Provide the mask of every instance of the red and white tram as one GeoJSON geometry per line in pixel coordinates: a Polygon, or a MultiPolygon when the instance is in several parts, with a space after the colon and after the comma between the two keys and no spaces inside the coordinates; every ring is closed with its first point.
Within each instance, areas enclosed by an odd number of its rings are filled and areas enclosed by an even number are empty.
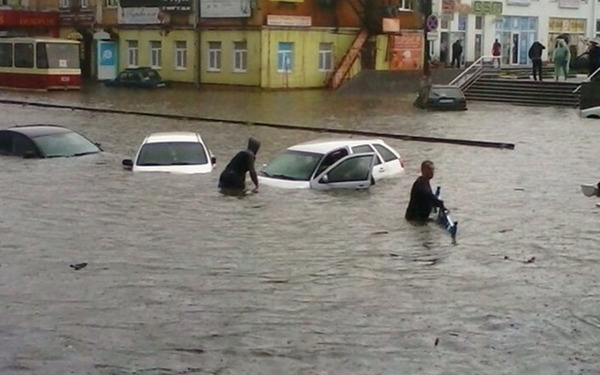
{"type": "Polygon", "coordinates": [[[80,54],[80,43],[74,40],[38,37],[0,37],[0,88],[10,88],[44,90],[80,89],[81,85],[80,54]]]}

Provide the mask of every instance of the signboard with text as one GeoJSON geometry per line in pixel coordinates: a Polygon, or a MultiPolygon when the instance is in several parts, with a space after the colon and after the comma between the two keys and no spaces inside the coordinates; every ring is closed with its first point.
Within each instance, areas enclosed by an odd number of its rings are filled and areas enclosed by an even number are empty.
{"type": "Polygon", "coordinates": [[[250,0],[200,0],[200,18],[247,18],[251,16],[251,9],[250,0]]]}
{"type": "Polygon", "coordinates": [[[309,16],[295,16],[273,15],[267,15],[267,25],[272,26],[279,26],[302,27],[310,27],[312,24],[312,18],[309,16]]]}
{"type": "Polygon", "coordinates": [[[409,33],[405,34],[392,36],[391,43],[391,51],[390,70],[418,70],[422,69],[423,55],[423,34],[419,33],[409,33]]]}
{"type": "Polygon", "coordinates": [[[481,1],[473,1],[472,6],[473,4],[473,13],[477,15],[502,15],[503,11],[503,3],[501,2],[481,1]]]}
{"type": "Polygon", "coordinates": [[[38,12],[26,11],[4,10],[0,10],[0,26],[16,26],[39,27],[59,27],[59,17],[58,12],[38,12]]]}
{"type": "Polygon", "coordinates": [[[559,0],[559,7],[562,8],[579,9],[581,0],[559,0]]]}
{"type": "Polygon", "coordinates": [[[118,15],[118,24],[162,24],[164,20],[164,14],[160,10],[160,8],[149,8],[146,7],[142,8],[119,8],[118,15]]]}
{"type": "Polygon", "coordinates": [[[95,20],[95,11],[91,10],[86,10],[80,9],[78,10],[66,9],[60,11],[59,14],[60,25],[63,27],[86,26],[90,26],[94,24],[95,20]]]}

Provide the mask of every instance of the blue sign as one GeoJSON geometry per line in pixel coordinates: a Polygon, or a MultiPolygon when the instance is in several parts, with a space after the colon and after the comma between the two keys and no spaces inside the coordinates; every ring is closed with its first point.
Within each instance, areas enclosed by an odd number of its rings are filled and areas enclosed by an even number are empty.
{"type": "Polygon", "coordinates": [[[101,42],[100,47],[100,66],[116,66],[116,53],[115,44],[111,43],[101,42]]]}

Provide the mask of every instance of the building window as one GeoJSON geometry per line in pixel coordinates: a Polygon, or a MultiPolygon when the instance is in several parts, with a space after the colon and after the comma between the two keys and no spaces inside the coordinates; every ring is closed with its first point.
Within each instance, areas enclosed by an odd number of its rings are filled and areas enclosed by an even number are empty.
{"type": "Polygon", "coordinates": [[[278,42],[277,68],[278,73],[291,73],[293,68],[293,43],[289,42],[278,42]]]}
{"type": "Polygon", "coordinates": [[[9,4],[8,5],[9,0],[0,0],[0,6],[8,6],[9,4]]]}
{"type": "Polygon", "coordinates": [[[80,7],[84,9],[88,8],[88,0],[80,0],[80,7]]]}
{"type": "Polygon", "coordinates": [[[176,46],[175,51],[175,69],[178,70],[183,70],[187,69],[187,45],[186,41],[176,41],[175,46],[176,46]]]}
{"type": "Polygon", "coordinates": [[[127,40],[127,59],[128,67],[137,67],[138,65],[138,42],[129,40],[128,42],[127,40]]]}
{"type": "Polygon", "coordinates": [[[208,71],[221,71],[221,42],[208,42],[208,71]]]}
{"type": "Polygon", "coordinates": [[[333,70],[333,43],[319,43],[319,57],[318,68],[320,72],[328,72],[333,70]]]}
{"type": "Polygon", "coordinates": [[[62,8],[69,8],[70,6],[70,0],[60,0],[59,3],[59,7],[62,8]]]}
{"type": "Polygon", "coordinates": [[[476,16],[475,19],[475,29],[478,30],[482,30],[483,28],[483,17],[481,16],[476,16]]]}
{"type": "Polygon", "coordinates": [[[162,65],[162,60],[161,53],[162,55],[161,42],[159,41],[151,41],[150,44],[150,52],[151,50],[150,59],[150,64],[152,68],[156,69],[160,69],[162,65]]]}
{"type": "Polygon", "coordinates": [[[234,72],[247,72],[247,42],[234,42],[234,72]]]}
{"type": "Polygon", "coordinates": [[[398,10],[403,11],[412,11],[413,9],[413,1],[411,0],[400,0],[399,2],[399,6],[398,10]]]}
{"type": "Polygon", "coordinates": [[[118,5],[118,0],[105,0],[105,6],[108,8],[116,8],[118,5]]]}

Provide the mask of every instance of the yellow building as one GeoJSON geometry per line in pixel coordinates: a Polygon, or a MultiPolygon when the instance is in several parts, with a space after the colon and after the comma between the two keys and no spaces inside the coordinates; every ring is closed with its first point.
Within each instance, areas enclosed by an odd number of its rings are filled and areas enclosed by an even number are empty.
{"type": "Polygon", "coordinates": [[[193,83],[197,82],[197,55],[198,49],[196,41],[197,33],[192,29],[161,29],[139,28],[137,29],[121,29],[117,30],[119,38],[119,70],[134,67],[151,67],[157,70],[166,81],[193,83]]]}
{"type": "MultiPolygon", "coordinates": [[[[200,82],[207,84],[245,85],[266,88],[310,88],[323,87],[333,72],[337,64],[344,56],[356,36],[357,29],[336,30],[329,28],[296,29],[292,28],[281,29],[264,27],[260,30],[207,30],[201,32],[200,82]]],[[[359,69],[358,60],[353,68],[355,72],[359,69]]]]}

